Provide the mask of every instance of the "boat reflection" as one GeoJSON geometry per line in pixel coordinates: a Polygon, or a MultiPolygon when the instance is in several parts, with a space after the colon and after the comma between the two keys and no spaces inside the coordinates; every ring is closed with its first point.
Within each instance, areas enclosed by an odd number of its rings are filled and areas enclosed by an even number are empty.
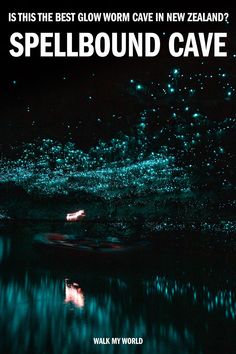
{"type": "Polygon", "coordinates": [[[71,282],[67,279],[65,279],[65,303],[71,303],[75,305],[75,306],[79,308],[83,308],[85,302],[84,295],[78,283],[72,282],[71,282]]]}

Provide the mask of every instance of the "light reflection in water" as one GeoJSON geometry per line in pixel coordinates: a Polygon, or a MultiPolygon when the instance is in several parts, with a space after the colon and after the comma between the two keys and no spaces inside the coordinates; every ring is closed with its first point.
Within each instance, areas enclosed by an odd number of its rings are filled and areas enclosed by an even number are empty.
{"type": "Polygon", "coordinates": [[[84,295],[81,289],[78,284],[79,283],[72,282],[74,283],[71,283],[67,280],[69,279],[65,279],[65,303],[73,303],[76,307],[81,308],[85,307],[84,306],[85,298],[84,300],[84,295]]]}
{"type": "Polygon", "coordinates": [[[236,319],[236,297],[234,292],[230,289],[223,289],[211,290],[205,285],[198,287],[195,286],[189,282],[187,283],[182,283],[175,280],[171,280],[164,277],[156,276],[156,279],[153,281],[148,281],[144,284],[146,288],[147,293],[155,292],[162,295],[166,299],[171,302],[178,297],[185,296],[190,300],[192,304],[197,304],[202,306],[210,312],[217,310],[221,310],[227,318],[236,319]]]}
{"type": "MultiPolygon", "coordinates": [[[[175,302],[175,296],[179,296],[181,309],[185,308],[186,304],[190,304],[189,310],[197,306],[202,312],[205,307],[205,300],[211,303],[214,295],[208,288],[209,296],[203,299],[197,291],[196,303],[190,301],[194,295],[195,288],[189,282],[186,286],[180,282],[170,280],[165,277],[159,277],[144,281],[138,278],[135,279],[92,275],[91,278],[83,277],[78,282],[55,278],[50,275],[37,275],[33,274],[18,278],[12,276],[7,279],[0,279],[0,325],[1,337],[0,352],[18,354],[21,347],[21,353],[45,353],[56,354],[60,353],[71,354],[81,352],[85,354],[93,352],[107,354],[116,352],[114,346],[93,346],[93,337],[142,337],[144,342],[141,353],[180,354],[203,353],[204,339],[208,337],[208,332],[204,326],[196,332],[195,327],[199,320],[198,318],[194,319],[189,312],[179,315],[175,302]],[[85,304],[84,291],[86,292],[86,302],[85,304]],[[73,312],[71,306],[66,305],[73,304],[73,312]]],[[[137,353],[137,345],[120,347],[121,353],[130,354],[137,353]]],[[[235,300],[229,293],[222,299],[226,306],[235,306],[235,300]]],[[[202,315],[205,324],[210,324],[210,314],[205,310],[202,315]]]]}

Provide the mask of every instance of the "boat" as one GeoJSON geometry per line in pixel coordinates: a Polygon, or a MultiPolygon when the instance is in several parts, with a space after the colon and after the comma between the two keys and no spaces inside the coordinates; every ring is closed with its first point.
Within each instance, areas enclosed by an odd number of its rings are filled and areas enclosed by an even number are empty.
{"type": "Polygon", "coordinates": [[[74,235],[70,235],[58,233],[42,233],[35,236],[33,242],[33,246],[36,250],[56,256],[64,256],[77,259],[78,260],[82,259],[107,260],[130,258],[136,257],[142,255],[151,248],[151,242],[147,240],[121,240],[115,237],[108,237],[101,239],[97,239],[88,237],[80,238],[74,235]]]}

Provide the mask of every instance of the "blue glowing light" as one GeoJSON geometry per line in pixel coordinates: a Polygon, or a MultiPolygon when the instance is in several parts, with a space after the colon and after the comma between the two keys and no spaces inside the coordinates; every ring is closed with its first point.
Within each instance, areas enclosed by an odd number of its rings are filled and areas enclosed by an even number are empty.
{"type": "Polygon", "coordinates": [[[179,69],[173,69],[173,73],[174,75],[178,75],[179,73],[179,69]]]}
{"type": "Polygon", "coordinates": [[[136,85],[136,87],[137,90],[142,90],[143,88],[144,87],[140,84],[136,85]]]}

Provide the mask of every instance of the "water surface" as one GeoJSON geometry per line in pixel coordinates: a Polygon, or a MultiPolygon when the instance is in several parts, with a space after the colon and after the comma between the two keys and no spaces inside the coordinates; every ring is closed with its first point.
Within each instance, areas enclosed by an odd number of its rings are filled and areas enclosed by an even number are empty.
{"type": "Polygon", "coordinates": [[[31,245],[34,234],[40,231],[53,231],[56,225],[21,226],[1,226],[0,241],[0,310],[1,353],[37,353],[69,354],[76,353],[158,353],[162,354],[235,353],[236,346],[235,339],[236,322],[235,271],[233,265],[217,264],[211,261],[207,262],[201,259],[192,261],[190,256],[184,258],[176,253],[164,254],[158,253],[158,259],[151,267],[140,264],[132,264],[128,267],[120,265],[115,267],[102,265],[94,267],[92,263],[82,264],[58,263],[35,254],[31,245]],[[96,345],[92,342],[95,337],[142,338],[144,344],[96,345]]]}

